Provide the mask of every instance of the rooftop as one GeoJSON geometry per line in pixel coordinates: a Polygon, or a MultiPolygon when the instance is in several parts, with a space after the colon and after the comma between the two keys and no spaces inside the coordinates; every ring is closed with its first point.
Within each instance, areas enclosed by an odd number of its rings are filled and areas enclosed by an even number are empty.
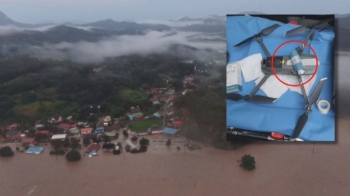
{"type": "Polygon", "coordinates": [[[116,136],[116,132],[105,132],[104,134],[109,137],[113,137],[116,136]]]}
{"type": "Polygon", "coordinates": [[[162,132],[164,133],[173,135],[176,134],[177,130],[172,128],[167,127],[165,128],[164,128],[162,132]]]}
{"type": "Polygon", "coordinates": [[[26,151],[26,153],[30,153],[37,154],[43,153],[42,152],[44,149],[44,147],[36,146],[31,146],[33,147],[29,147],[26,151]]]}
{"type": "Polygon", "coordinates": [[[65,134],[56,134],[51,137],[52,140],[57,139],[65,139],[67,135],[65,134]]]}

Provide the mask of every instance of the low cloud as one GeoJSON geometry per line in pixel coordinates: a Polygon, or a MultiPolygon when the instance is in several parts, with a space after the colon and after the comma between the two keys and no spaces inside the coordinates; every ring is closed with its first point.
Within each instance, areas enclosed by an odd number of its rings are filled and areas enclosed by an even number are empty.
{"type": "MultiPolygon", "coordinates": [[[[188,42],[186,37],[192,35],[199,33],[178,32],[174,34],[171,32],[164,32],[152,31],[144,35],[130,35],[116,36],[96,42],[85,42],[72,43],[64,42],[57,44],[46,44],[42,47],[32,47],[32,52],[37,56],[49,58],[68,58],[76,62],[83,63],[97,63],[102,61],[107,57],[114,57],[132,54],[137,54],[146,55],[152,53],[160,53],[169,52],[168,47],[174,44],[179,44],[192,46],[201,49],[209,48],[217,50],[221,50],[225,49],[225,43],[210,43],[188,42]]],[[[195,57],[200,58],[204,58],[207,52],[201,52],[195,57]]],[[[186,51],[184,54],[174,54],[177,55],[186,55],[186,51]]]]}
{"type": "MultiPolygon", "coordinates": [[[[12,34],[21,33],[24,31],[28,31],[29,30],[34,31],[38,31],[43,32],[48,30],[52,28],[58,26],[56,25],[47,25],[38,27],[28,28],[24,28],[11,25],[6,25],[4,26],[0,26],[0,35],[8,35],[12,34]]],[[[85,27],[70,25],[65,25],[67,26],[76,28],[81,29],[88,31],[91,30],[92,27],[85,27]]]]}
{"type": "Polygon", "coordinates": [[[143,24],[162,24],[172,27],[182,27],[192,25],[200,24],[204,24],[203,21],[198,20],[194,21],[166,21],[150,20],[146,20],[144,21],[138,21],[138,23],[143,24]]]}

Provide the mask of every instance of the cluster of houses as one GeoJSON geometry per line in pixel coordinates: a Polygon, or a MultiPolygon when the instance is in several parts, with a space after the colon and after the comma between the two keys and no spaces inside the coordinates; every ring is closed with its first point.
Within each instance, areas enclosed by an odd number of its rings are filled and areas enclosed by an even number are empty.
{"type": "Polygon", "coordinates": [[[155,105],[160,104],[160,102],[164,102],[164,103],[168,104],[172,103],[177,96],[175,92],[172,89],[168,91],[167,90],[166,88],[160,88],[152,87],[147,93],[151,95],[150,101],[155,105]]]}
{"type": "MultiPolygon", "coordinates": [[[[35,122],[34,130],[35,129],[34,136],[28,134],[28,130],[22,132],[20,124],[14,123],[6,127],[0,128],[1,129],[6,131],[5,138],[7,142],[18,142],[25,146],[36,146],[39,141],[36,141],[37,135],[47,139],[47,141],[56,139],[63,140],[69,136],[74,137],[82,137],[90,135],[95,135],[100,137],[103,135],[108,136],[112,140],[118,136],[118,131],[123,123],[123,121],[132,120],[139,120],[146,119],[151,117],[156,118],[166,117],[167,120],[172,119],[167,123],[165,128],[158,126],[153,126],[151,127],[143,133],[138,133],[138,135],[155,134],[164,134],[175,135],[182,126],[184,122],[178,118],[171,118],[174,114],[173,108],[172,108],[174,100],[177,96],[177,93],[172,89],[151,87],[149,91],[145,91],[151,96],[150,101],[155,105],[159,104],[163,106],[162,111],[154,113],[152,116],[144,116],[141,110],[138,106],[130,108],[126,115],[117,119],[113,119],[113,124],[110,116],[105,116],[95,128],[90,127],[87,122],[77,122],[70,116],[65,119],[59,116],[48,118],[47,123],[54,125],[58,128],[56,131],[46,130],[45,124],[40,121],[35,122]]],[[[184,81],[185,82],[192,83],[194,78],[186,77],[184,81]]],[[[97,150],[99,149],[91,149],[91,151],[97,150]]]]}

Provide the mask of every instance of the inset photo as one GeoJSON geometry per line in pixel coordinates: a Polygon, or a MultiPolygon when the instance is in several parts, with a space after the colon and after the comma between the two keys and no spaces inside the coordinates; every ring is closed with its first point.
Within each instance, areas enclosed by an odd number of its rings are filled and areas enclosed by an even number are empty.
{"type": "Polygon", "coordinates": [[[274,141],[331,142],[335,142],[335,87],[334,78],[335,68],[334,64],[335,16],[331,15],[227,15],[227,29],[226,33],[227,41],[227,79],[226,95],[227,105],[226,111],[227,138],[230,142],[236,138],[251,138],[274,141]]]}

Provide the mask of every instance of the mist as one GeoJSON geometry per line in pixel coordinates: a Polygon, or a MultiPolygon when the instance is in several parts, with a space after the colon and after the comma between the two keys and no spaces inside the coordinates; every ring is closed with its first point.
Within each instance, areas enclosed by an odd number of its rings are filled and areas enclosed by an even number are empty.
{"type": "MultiPolygon", "coordinates": [[[[22,33],[25,31],[37,31],[44,32],[49,30],[52,28],[56,27],[58,25],[47,25],[39,27],[31,28],[25,28],[9,25],[5,25],[7,26],[0,26],[0,36],[9,35],[11,34],[22,33]]],[[[67,26],[80,29],[87,31],[90,31],[92,27],[85,27],[70,25],[65,25],[67,26]]]]}
{"type": "MultiPolygon", "coordinates": [[[[165,53],[170,52],[169,47],[174,44],[180,44],[195,47],[199,49],[206,49],[208,48],[216,50],[224,50],[226,46],[226,43],[194,42],[189,42],[186,37],[192,35],[198,34],[198,32],[178,32],[175,34],[171,34],[171,32],[165,32],[151,31],[143,35],[125,35],[106,38],[97,42],[88,42],[84,41],[75,43],[62,42],[58,44],[52,44],[46,43],[42,46],[32,46],[30,50],[35,55],[44,58],[66,58],[79,63],[98,63],[103,61],[107,57],[116,57],[125,55],[136,54],[146,55],[153,53],[165,53]]],[[[193,54],[195,58],[200,59],[206,58],[211,53],[204,51],[199,51],[193,54]]],[[[180,51],[175,55],[184,56],[188,55],[186,51],[182,52],[180,51]]]]}
{"type": "Polygon", "coordinates": [[[161,24],[166,25],[172,27],[182,27],[190,25],[200,24],[204,24],[203,21],[197,20],[199,21],[167,21],[151,20],[147,20],[143,21],[138,21],[138,23],[143,24],[161,24]]]}

